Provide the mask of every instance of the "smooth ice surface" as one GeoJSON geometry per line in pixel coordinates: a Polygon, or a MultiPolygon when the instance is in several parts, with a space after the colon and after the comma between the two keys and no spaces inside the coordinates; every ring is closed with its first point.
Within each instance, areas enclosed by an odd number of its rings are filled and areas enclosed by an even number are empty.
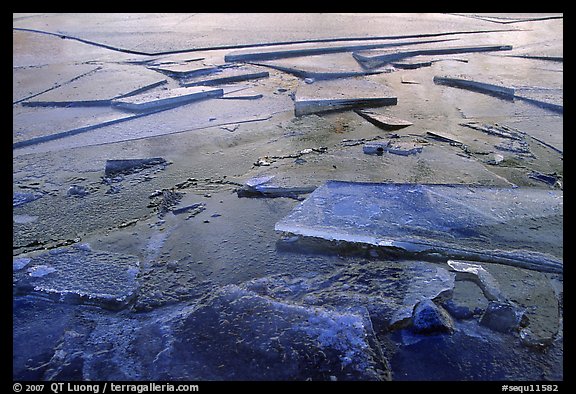
{"type": "Polygon", "coordinates": [[[275,230],[326,239],[363,243],[379,246],[396,247],[411,252],[432,252],[455,256],[466,256],[471,259],[490,261],[561,273],[563,240],[562,236],[563,192],[549,189],[481,187],[465,185],[440,185],[361,183],[329,181],[316,190],[286,217],[275,225],[275,230]],[[534,225],[537,218],[541,226],[534,225]]]}
{"type": "Polygon", "coordinates": [[[31,293],[39,295],[56,296],[57,299],[94,304],[108,308],[115,309],[123,307],[132,299],[137,289],[137,281],[136,277],[139,271],[139,262],[136,256],[92,250],[86,245],[55,249],[26,261],[19,259],[13,262],[13,266],[18,270],[14,274],[14,286],[16,293],[31,293]]]}

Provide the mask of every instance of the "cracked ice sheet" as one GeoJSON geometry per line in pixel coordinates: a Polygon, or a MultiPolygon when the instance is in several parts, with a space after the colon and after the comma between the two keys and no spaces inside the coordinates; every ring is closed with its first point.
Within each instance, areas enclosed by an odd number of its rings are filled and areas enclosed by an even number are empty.
{"type": "Polygon", "coordinates": [[[45,92],[27,101],[27,105],[79,105],[83,106],[92,105],[109,105],[112,99],[141,92],[168,82],[166,77],[159,73],[139,66],[131,65],[117,65],[105,64],[101,68],[54,89],[45,92]]]}
{"type": "Polygon", "coordinates": [[[449,256],[499,263],[552,272],[562,272],[563,235],[562,231],[563,209],[563,191],[531,188],[503,188],[460,185],[387,184],[329,181],[316,190],[275,226],[275,230],[307,236],[402,249],[408,252],[440,253],[449,256]]]}
{"type": "Polygon", "coordinates": [[[220,126],[228,124],[258,121],[266,119],[278,112],[292,110],[292,100],[287,96],[273,95],[275,96],[265,96],[257,100],[244,100],[212,99],[201,100],[177,107],[150,114],[124,122],[101,127],[85,132],[27,147],[14,150],[14,157],[24,154],[57,151],[64,149],[105,144],[133,140],[220,126]]]}
{"type": "Polygon", "coordinates": [[[42,66],[16,67],[13,68],[13,102],[19,102],[64,85],[87,74],[97,70],[99,66],[88,64],[51,64],[42,66]]]}
{"type": "Polygon", "coordinates": [[[136,276],[139,271],[139,262],[136,256],[127,255],[91,250],[88,245],[81,245],[68,248],[59,248],[32,258],[28,261],[16,260],[13,265],[14,269],[13,279],[15,291],[20,293],[41,295],[51,298],[55,296],[58,300],[63,301],[93,304],[110,309],[117,309],[126,306],[135,295],[138,287],[136,276]]]}

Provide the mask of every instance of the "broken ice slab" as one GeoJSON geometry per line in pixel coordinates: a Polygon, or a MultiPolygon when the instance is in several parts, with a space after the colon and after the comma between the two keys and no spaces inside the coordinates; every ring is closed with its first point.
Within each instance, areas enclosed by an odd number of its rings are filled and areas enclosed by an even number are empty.
{"type": "Polygon", "coordinates": [[[499,150],[511,152],[519,154],[523,154],[532,155],[527,142],[526,141],[510,140],[506,140],[498,144],[495,144],[494,147],[499,150]]]}
{"type": "Polygon", "coordinates": [[[364,52],[354,52],[352,56],[365,67],[370,68],[376,68],[394,62],[417,56],[426,55],[444,55],[465,53],[484,52],[508,50],[512,50],[512,46],[506,45],[491,45],[489,46],[465,46],[455,47],[433,48],[426,48],[413,50],[403,51],[395,49],[391,50],[380,50],[364,52]]]}
{"type": "Polygon", "coordinates": [[[417,262],[412,266],[407,269],[411,276],[406,292],[403,298],[402,306],[396,310],[390,320],[390,326],[397,328],[406,326],[413,314],[415,306],[422,301],[429,300],[444,301],[450,298],[454,288],[455,275],[442,267],[436,267],[423,262],[417,262]]]}
{"type": "Polygon", "coordinates": [[[389,141],[384,141],[386,142],[369,142],[364,144],[363,147],[363,152],[367,154],[371,154],[382,155],[389,145],[389,141]]]}
{"type": "Polygon", "coordinates": [[[105,175],[106,177],[113,176],[120,174],[126,174],[136,172],[146,168],[152,167],[158,165],[164,165],[167,163],[166,160],[160,157],[154,158],[132,159],[106,160],[105,175]]]}
{"type": "Polygon", "coordinates": [[[319,81],[312,84],[303,84],[299,86],[295,95],[294,105],[295,109],[295,115],[298,116],[321,112],[355,108],[377,107],[397,104],[397,98],[386,85],[364,79],[346,78],[348,79],[319,81]]]}
{"type": "Polygon", "coordinates": [[[510,265],[547,272],[563,272],[562,252],[563,248],[563,191],[532,188],[508,188],[465,185],[441,185],[378,183],[364,183],[329,181],[316,190],[287,216],[276,224],[275,230],[334,241],[342,241],[394,248],[410,253],[441,255],[456,259],[491,262],[510,265]]]}
{"type": "Polygon", "coordinates": [[[404,156],[413,155],[423,151],[423,145],[408,141],[403,141],[395,142],[391,141],[385,149],[386,152],[398,155],[404,156]]]}
{"type": "Polygon", "coordinates": [[[132,111],[145,111],[185,104],[197,100],[213,97],[221,97],[223,94],[223,89],[206,87],[184,87],[147,93],[113,100],[111,104],[115,107],[132,111]]]}
{"type": "Polygon", "coordinates": [[[504,99],[513,100],[515,96],[515,92],[514,88],[477,81],[469,79],[435,76],[433,80],[435,84],[445,85],[483,93],[496,96],[504,99]]]}
{"type": "Polygon", "coordinates": [[[461,123],[461,125],[465,126],[485,132],[489,134],[517,141],[520,143],[516,144],[511,144],[508,146],[500,144],[500,148],[504,147],[504,150],[516,151],[518,153],[528,153],[519,151],[528,149],[525,139],[528,138],[563,155],[563,151],[548,143],[539,138],[517,129],[504,125],[496,124],[492,125],[475,122],[469,122],[465,123],[461,123]]]}
{"type": "Polygon", "coordinates": [[[144,60],[137,60],[130,62],[136,64],[142,64],[153,67],[154,66],[172,65],[179,64],[196,64],[194,63],[207,59],[204,57],[195,55],[189,52],[184,52],[182,53],[175,53],[159,56],[148,57],[144,60]]]}
{"type": "Polygon", "coordinates": [[[348,53],[334,53],[332,54],[327,54],[310,56],[294,57],[283,59],[264,61],[252,64],[261,65],[289,73],[303,79],[316,80],[322,80],[344,78],[381,73],[383,70],[366,70],[348,53]]]}
{"type": "Polygon", "coordinates": [[[442,142],[446,142],[452,145],[462,146],[464,144],[463,143],[455,139],[451,134],[444,132],[440,133],[431,131],[427,130],[425,134],[434,139],[442,142]]]}
{"type": "Polygon", "coordinates": [[[262,98],[263,94],[257,92],[251,89],[245,88],[244,89],[231,91],[227,92],[224,88],[224,95],[220,99],[239,100],[256,100],[262,98]]]}
{"type": "Polygon", "coordinates": [[[414,123],[408,121],[387,115],[383,113],[371,110],[359,110],[355,110],[356,113],[361,116],[367,120],[371,123],[385,130],[394,130],[404,128],[409,126],[414,123]]]}
{"type": "Polygon", "coordinates": [[[413,312],[411,330],[416,333],[422,334],[454,333],[454,323],[452,318],[446,310],[440,306],[436,305],[432,300],[423,300],[416,305],[413,312]]]}
{"type": "Polygon", "coordinates": [[[300,199],[298,196],[301,194],[307,194],[313,192],[316,187],[314,186],[303,186],[299,187],[281,186],[270,181],[276,176],[264,176],[252,178],[246,181],[243,187],[237,190],[238,197],[268,197],[272,198],[277,197],[286,197],[300,199]]]}
{"type": "Polygon", "coordinates": [[[349,43],[345,45],[338,43],[328,43],[320,44],[317,42],[301,42],[288,45],[278,46],[276,45],[269,48],[260,48],[256,51],[252,48],[247,50],[229,53],[223,58],[227,62],[244,62],[270,60],[338,53],[392,47],[415,45],[446,41],[450,39],[422,40],[396,41],[392,41],[385,39],[373,39],[371,43],[366,43],[366,40],[361,40],[355,41],[347,38],[349,43]]]}
{"type": "Polygon", "coordinates": [[[149,68],[156,71],[160,72],[171,77],[179,79],[204,75],[211,74],[219,71],[219,68],[214,66],[206,66],[201,64],[197,64],[189,62],[183,63],[175,63],[163,64],[155,66],[150,66],[149,68]]]}
{"type": "Polygon", "coordinates": [[[495,301],[491,301],[480,319],[480,324],[500,332],[512,332],[519,331],[520,328],[527,325],[527,318],[523,310],[512,304],[505,302],[503,303],[495,301]]]}
{"type": "Polygon", "coordinates": [[[366,309],[360,308],[344,311],[327,308],[296,304],[290,300],[276,300],[233,284],[215,289],[192,305],[181,305],[174,309],[105,319],[90,335],[90,348],[81,353],[91,357],[83,377],[92,380],[110,379],[110,370],[117,371],[115,377],[119,379],[171,380],[278,381],[328,381],[332,380],[367,381],[390,380],[390,368],[374,331],[366,309]]]}
{"type": "Polygon", "coordinates": [[[256,188],[256,189],[260,186],[267,184],[269,184],[270,181],[276,177],[274,175],[270,175],[268,176],[263,176],[251,178],[245,182],[245,185],[251,188],[256,188]]]}
{"type": "Polygon", "coordinates": [[[423,148],[422,145],[411,142],[406,141],[398,142],[389,141],[385,142],[371,142],[364,144],[363,148],[363,152],[367,154],[372,154],[381,155],[386,152],[398,155],[406,156],[419,153],[421,152],[423,148]]]}
{"type": "Polygon", "coordinates": [[[24,265],[19,264],[20,269],[13,272],[13,287],[16,294],[33,294],[62,302],[95,304],[108,309],[120,309],[124,307],[135,297],[138,286],[137,277],[139,270],[139,261],[136,256],[92,250],[88,245],[79,245],[71,247],[58,248],[32,258],[24,265]]]}
{"type": "Polygon", "coordinates": [[[186,78],[181,81],[181,85],[186,87],[197,86],[208,86],[226,84],[257,79],[265,78],[269,77],[269,73],[266,71],[262,71],[254,67],[227,67],[221,68],[218,71],[205,76],[186,78]]]}

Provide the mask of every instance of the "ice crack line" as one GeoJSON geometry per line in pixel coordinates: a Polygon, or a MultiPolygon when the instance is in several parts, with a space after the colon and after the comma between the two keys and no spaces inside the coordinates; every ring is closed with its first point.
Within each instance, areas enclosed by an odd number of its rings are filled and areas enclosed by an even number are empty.
{"type": "Polygon", "coordinates": [[[177,50],[150,52],[139,51],[121,48],[65,34],[46,31],[36,29],[13,27],[13,30],[49,35],[58,37],[62,39],[69,39],[78,41],[87,44],[115,51],[132,54],[148,56],[155,56],[168,55],[200,51],[250,48],[270,46],[317,43],[356,41],[391,40],[399,39],[416,38],[436,37],[465,34],[476,34],[511,31],[517,31],[517,29],[484,30],[470,31],[458,31],[435,33],[426,33],[406,35],[381,36],[369,37],[342,37],[319,39],[302,40],[241,44],[236,44],[207,47],[189,48],[177,50]]]}

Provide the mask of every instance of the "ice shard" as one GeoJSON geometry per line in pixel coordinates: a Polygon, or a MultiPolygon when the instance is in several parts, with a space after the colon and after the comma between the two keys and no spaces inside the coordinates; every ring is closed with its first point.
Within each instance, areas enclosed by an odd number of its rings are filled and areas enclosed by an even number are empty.
{"type": "Polygon", "coordinates": [[[435,84],[445,85],[479,92],[509,100],[513,100],[515,96],[515,88],[503,86],[484,82],[477,81],[469,79],[447,77],[441,76],[435,76],[433,80],[435,84]]]}
{"type": "Polygon", "coordinates": [[[442,255],[453,259],[492,262],[548,272],[563,272],[562,252],[563,248],[563,191],[532,188],[510,188],[463,185],[372,183],[329,181],[316,190],[287,216],[276,224],[275,230],[305,236],[398,249],[409,253],[442,255]]]}

